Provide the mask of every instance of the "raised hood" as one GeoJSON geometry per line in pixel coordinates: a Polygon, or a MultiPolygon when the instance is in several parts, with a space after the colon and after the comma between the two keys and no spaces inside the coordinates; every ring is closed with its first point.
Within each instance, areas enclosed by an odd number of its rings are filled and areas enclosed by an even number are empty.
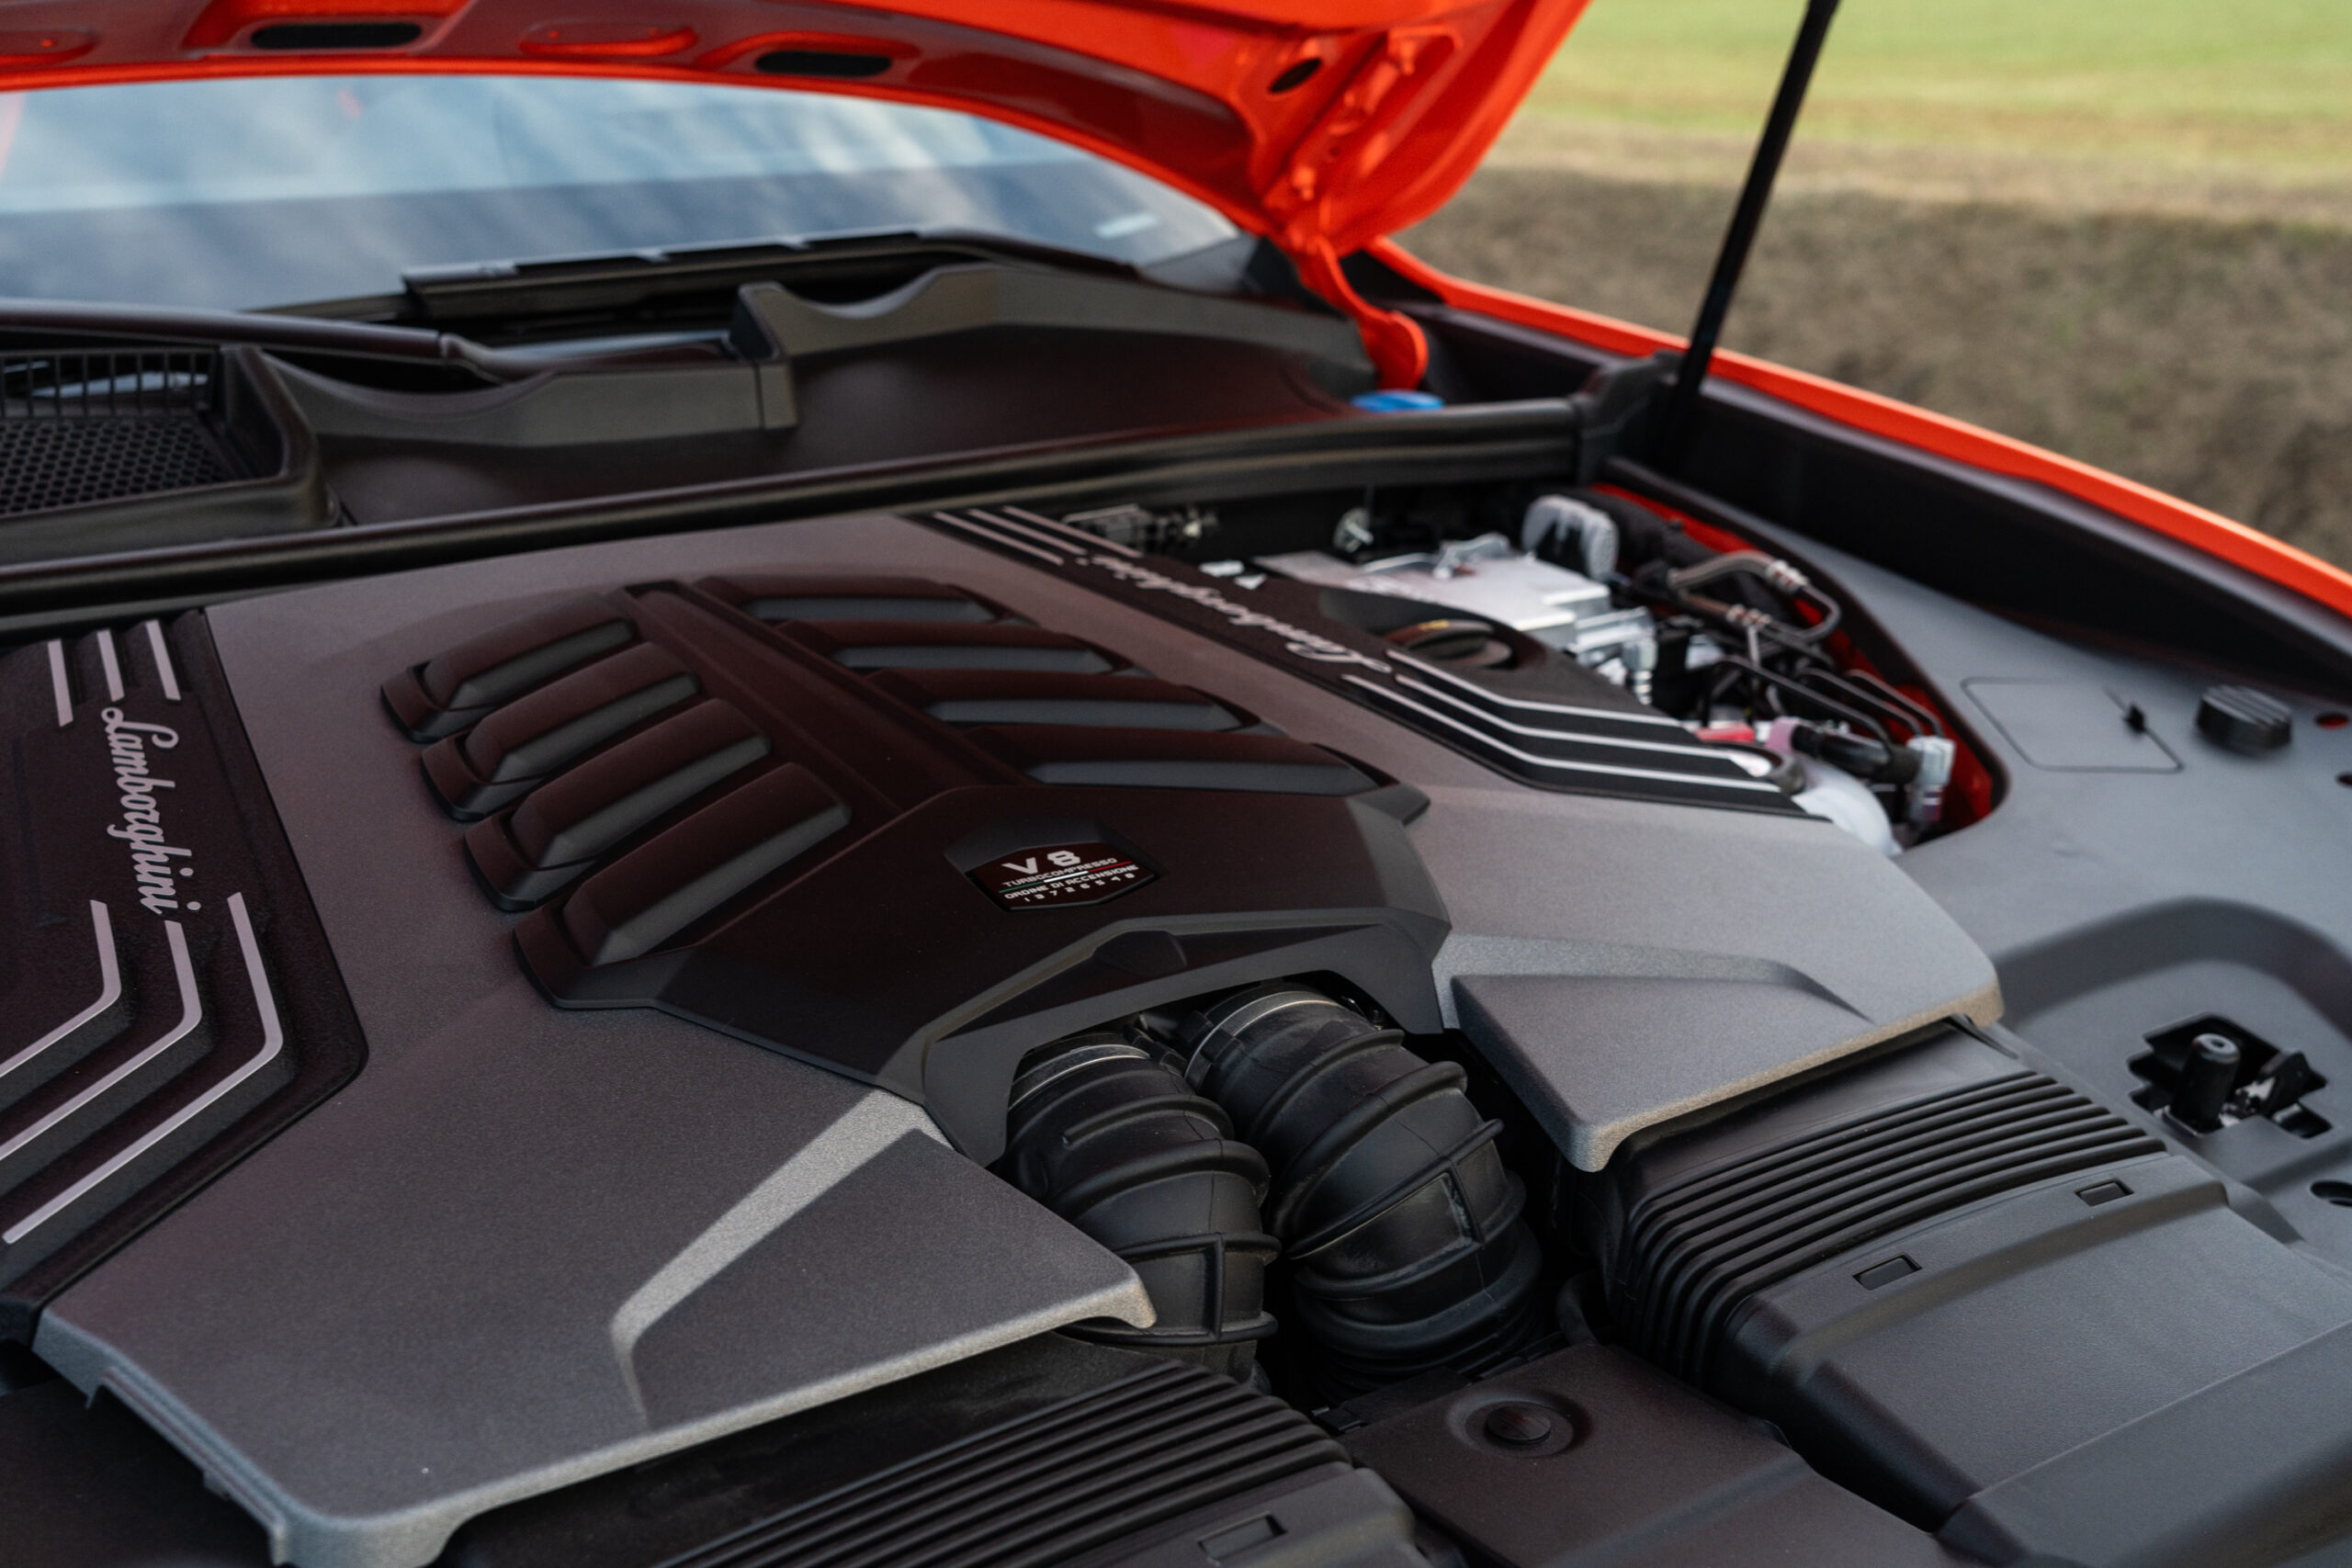
{"type": "Polygon", "coordinates": [[[33,0],[0,15],[0,90],[193,75],[369,70],[529,71],[729,80],[879,96],[977,113],[1062,139],[1144,171],[1204,200],[1291,254],[1309,286],[1358,320],[1387,384],[1418,381],[1426,350],[1410,322],[1363,302],[1341,275],[1337,259],[1435,210],[1472,172],[1587,0],[1215,0],[1184,6],[1139,0],[908,0],[888,9],[762,0],[33,0]]]}

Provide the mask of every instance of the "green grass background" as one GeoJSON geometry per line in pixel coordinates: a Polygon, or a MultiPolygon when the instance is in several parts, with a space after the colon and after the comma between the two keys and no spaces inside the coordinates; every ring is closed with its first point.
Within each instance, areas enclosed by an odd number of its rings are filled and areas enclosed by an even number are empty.
{"type": "MultiPolygon", "coordinates": [[[[2352,568],[2352,0],[1844,0],[1775,201],[1726,328],[1726,345],[1960,417],[2088,461],[2204,504],[2352,568]]],[[[1408,248],[1457,274],[1679,332],[1690,321],[1802,10],[1802,0],[1596,0],[1487,164],[1444,210],[1401,236],[1408,248]]]]}
{"type": "MultiPolygon", "coordinates": [[[[1838,16],[1806,110],[1803,136],[2189,162],[2242,162],[2325,175],[2352,170],[2352,0],[1846,0],[1838,16]]],[[[1531,97],[1530,111],[1544,117],[1628,122],[1671,130],[1752,131],[1762,113],[1803,10],[1797,0],[1596,0],[1531,97]]]]}

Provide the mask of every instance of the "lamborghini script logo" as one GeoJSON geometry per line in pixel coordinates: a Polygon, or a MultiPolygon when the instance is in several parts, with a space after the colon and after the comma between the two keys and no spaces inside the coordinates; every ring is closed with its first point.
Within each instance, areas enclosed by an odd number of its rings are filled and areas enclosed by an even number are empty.
{"type": "Polygon", "coordinates": [[[979,867],[969,874],[1004,908],[1015,909],[1097,903],[1150,882],[1155,874],[1125,852],[1102,842],[1042,846],[979,867]]]}
{"type": "Polygon", "coordinates": [[[107,834],[129,843],[140,903],[154,915],[181,908],[174,870],[192,875],[192,869],[175,866],[175,861],[190,857],[191,850],[167,843],[157,792],[176,787],[173,780],[157,775],[151,767],[150,748],[161,751],[177,748],[180,738],[175,730],[164,725],[130,721],[119,707],[107,707],[100,712],[121,807],[121,821],[107,826],[107,834]]]}
{"type": "Polygon", "coordinates": [[[1166,593],[1183,599],[1225,617],[1238,627],[1261,631],[1283,640],[1288,651],[1297,657],[1319,663],[1354,664],[1385,674],[1392,669],[1387,663],[1288,622],[1238,604],[1212,588],[1182,581],[1146,567],[1098,553],[1080,558],[1138,590],[1166,593]]]}

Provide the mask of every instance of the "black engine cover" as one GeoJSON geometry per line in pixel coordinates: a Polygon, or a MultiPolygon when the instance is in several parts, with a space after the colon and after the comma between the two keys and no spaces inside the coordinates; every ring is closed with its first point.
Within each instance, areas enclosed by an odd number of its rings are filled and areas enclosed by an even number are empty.
{"type": "Polygon", "coordinates": [[[514,934],[527,971],[559,1006],[658,1008],[888,1088],[924,1105],[967,1155],[987,1162],[1001,1152],[1006,1098],[1016,1064],[1035,1046],[1106,1020],[1225,987],[1304,973],[1339,975],[1416,1032],[1442,1028],[1430,967],[1448,917],[1402,826],[1423,798],[1343,757],[1280,734],[1223,700],[1153,679],[1111,650],[1027,625],[989,601],[924,579],[798,575],[652,584],[567,603],[507,625],[388,682],[386,705],[425,752],[426,777],[455,817],[476,818],[466,842],[488,890],[509,908],[553,895],[514,934]],[[548,844],[594,843],[585,859],[549,864],[548,844]],[[629,829],[599,836],[617,812],[629,829]]]}
{"type": "Polygon", "coordinates": [[[1626,1343],[1739,1407],[1774,1421],[1817,1468],[1962,1550],[1996,1562],[2268,1562],[2278,1542],[2326,1529],[2352,1481],[2352,1411],[2335,1396],[2352,1360],[2352,1281],[2237,1213],[2226,1184],[2134,1124],[1985,1038],[1946,1030],[1935,1038],[1639,1152],[1613,1169],[1592,1218],[1626,1343]]]}

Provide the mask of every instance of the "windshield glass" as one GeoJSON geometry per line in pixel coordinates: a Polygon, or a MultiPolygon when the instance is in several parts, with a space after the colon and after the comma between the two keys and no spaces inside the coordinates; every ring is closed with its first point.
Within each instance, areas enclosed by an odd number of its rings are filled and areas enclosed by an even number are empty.
{"type": "Polygon", "coordinates": [[[560,77],[358,76],[219,80],[0,94],[0,295],[162,305],[253,308],[397,293],[409,268],[858,231],[953,229],[1004,236],[1145,265],[1222,241],[1237,231],[1215,211],[1148,177],[1059,143],[967,115],[794,90],[560,77]]]}

